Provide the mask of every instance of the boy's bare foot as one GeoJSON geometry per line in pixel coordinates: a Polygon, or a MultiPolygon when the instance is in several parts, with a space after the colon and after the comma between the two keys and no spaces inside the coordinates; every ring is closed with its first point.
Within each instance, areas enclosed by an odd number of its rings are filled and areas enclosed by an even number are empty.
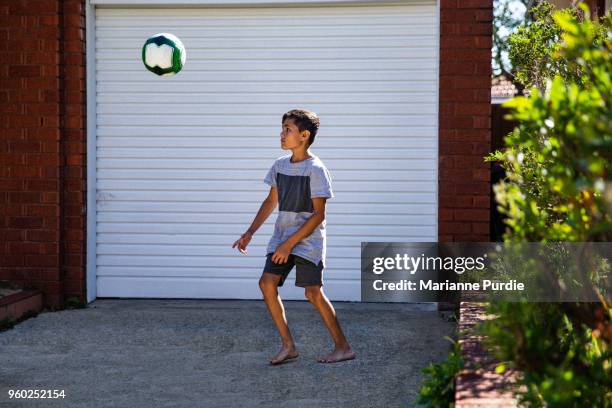
{"type": "Polygon", "coordinates": [[[281,350],[273,357],[270,360],[270,364],[275,365],[290,361],[298,357],[299,355],[295,347],[296,346],[285,347],[287,346],[282,346],[281,350]]]}
{"type": "Polygon", "coordinates": [[[356,355],[349,346],[344,348],[335,348],[333,352],[326,356],[317,358],[317,361],[321,363],[333,363],[348,360],[355,359],[356,355]]]}

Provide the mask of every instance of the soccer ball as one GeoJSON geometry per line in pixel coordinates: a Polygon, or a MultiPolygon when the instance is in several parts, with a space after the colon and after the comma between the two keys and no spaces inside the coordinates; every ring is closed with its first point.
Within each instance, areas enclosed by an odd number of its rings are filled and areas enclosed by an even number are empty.
{"type": "Polygon", "coordinates": [[[166,33],[158,33],[148,38],[145,43],[142,49],[142,60],[146,68],[150,71],[161,76],[171,76],[176,74],[181,70],[185,63],[186,59],[186,51],[184,46],[180,39],[172,34],[166,33]]]}

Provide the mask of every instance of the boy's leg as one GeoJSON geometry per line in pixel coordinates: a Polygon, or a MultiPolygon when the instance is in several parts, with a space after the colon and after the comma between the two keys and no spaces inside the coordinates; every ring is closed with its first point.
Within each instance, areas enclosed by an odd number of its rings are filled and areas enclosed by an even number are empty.
{"type": "Polygon", "coordinates": [[[273,273],[263,272],[259,282],[259,285],[269,312],[280,334],[282,341],[282,346],[280,350],[275,356],[270,359],[270,363],[277,364],[289,359],[298,357],[294,341],[291,335],[288,325],[283,304],[278,293],[278,285],[282,277],[273,273]]]}
{"type": "Polygon", "coordinates": [[[317,358],[317,361],[323,363],[330,363],[354,359],[356,355],[352,350],[346,339],[337,319],[335,311],[331,303],[324,293],[321,284],[317,285],[305,286],[305,296],[315,307],[320,314],[335,343],[335,348],[330,354],[317,358]]]}
{"type": "Polygon", "coordinates": [[[322,290],[324,265],[321,260],[318,265],[301,257],[295,256],[296,272],[296,285],[305,288],[305,297],[313,304],[320,314],[335,343],[335,349],[327,356],[318,358],[318,362],[325,362],[329,363],[353,359],[355,358],[355,354],[348,343],[337,320],[335,311],[331,303],[322,290]]]}

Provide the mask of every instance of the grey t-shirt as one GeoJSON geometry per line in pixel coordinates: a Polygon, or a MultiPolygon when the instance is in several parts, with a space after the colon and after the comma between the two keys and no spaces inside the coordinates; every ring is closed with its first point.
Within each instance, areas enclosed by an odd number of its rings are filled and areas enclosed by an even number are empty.
{"type": "MultiPolygon", "coordinates": [[[[298,230],[312,215],[314,211],[311,199],[317,197],[334,198],[331,183],[331,175],[321,160],[316,156],[311,154],[311,158],[295,163],[290,162],[291,154],[277,158],[265,177],[264,182],[270,186],[277,187],[279,211],[272,236],[267,247],[266,253],[275,252],[276,248],[298,230]]],[[[326,242],[326,219],[310,235],[302,240],[292,249],[291,253],[306,259],[318,265],[321,260],[325,268],[326,242]]]]}

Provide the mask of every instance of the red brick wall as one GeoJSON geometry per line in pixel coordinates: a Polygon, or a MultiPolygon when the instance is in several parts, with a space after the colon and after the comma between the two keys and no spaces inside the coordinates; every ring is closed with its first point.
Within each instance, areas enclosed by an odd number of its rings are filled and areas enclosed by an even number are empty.
{"type": "Polygon", "coordinates": [[[85,110],[85,19],[84,0],[0,0],[0,101],[0,256],[0,280],[8,280],[43,290],[45,306],[62,307],[66,298],[76,296],[85,300],[85,205],[86,201],[85,110]]]}
{"type": "Polygon", "coordinates": [[[439,221],[438,238],[440,242],[459,241],[489,241],[490,165],[482,159],[490,151],[491,133],[490,105],[492,26],[492,0],[440,0],[440,79],[439,102],[439,221]]]}

